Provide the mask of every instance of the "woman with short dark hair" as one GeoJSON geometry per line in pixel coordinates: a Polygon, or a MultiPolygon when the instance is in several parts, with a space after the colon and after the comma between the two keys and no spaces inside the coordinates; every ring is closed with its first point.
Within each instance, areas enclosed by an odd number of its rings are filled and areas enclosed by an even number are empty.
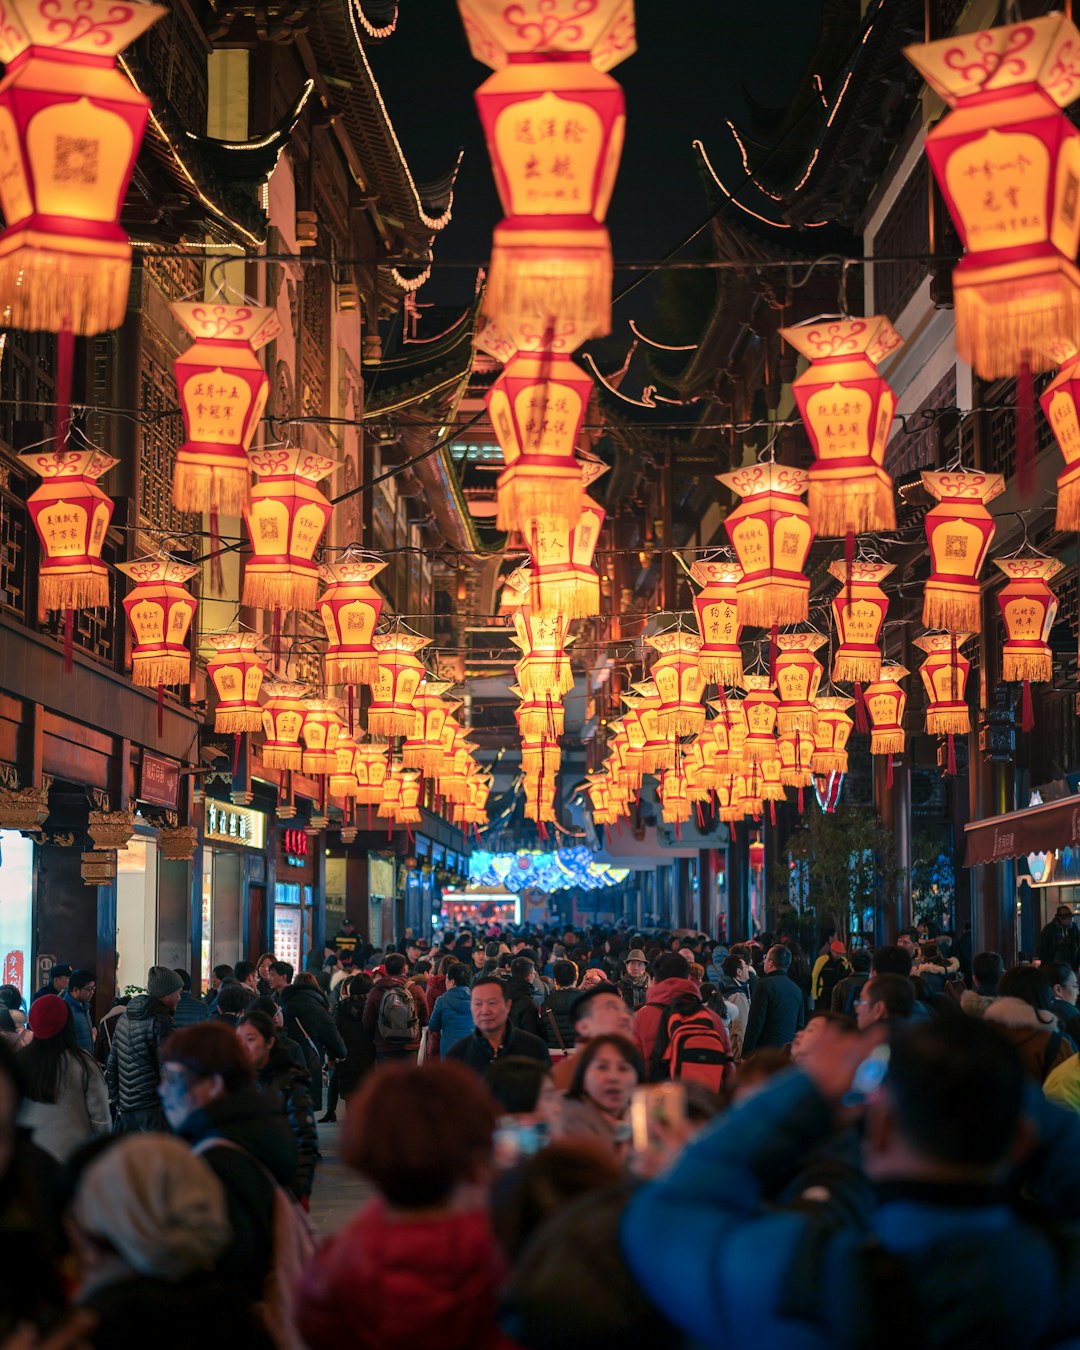
{"type": "Polygon", "coordinates": [[[258,1089],[280,1099],[297,1147],[297,1166],[291,1185],[292,1194],[306,1203],[310,1198],[319,1150],[308,1072],[302,1057],[292,1055],[282,1036],[277,1033],[272,1018],[262,1011],[250,1010],[239,1022],[236,1032],[250,1059],[258,1089]]]}
{"type": "Polygon", "coordinates": [[[24,1098],[18,1119],[19,1125],[32,1131],[34,1144],[62,1163],[90,1137],[109,1133],[112,1126],[106,1082],[95,1060],[78,1046],[72,1011],[59,996],[48,994],[36,999],[28,1017],[33,1039],[17,1052],[17,1063],[24,1079],[24,1098]]]}

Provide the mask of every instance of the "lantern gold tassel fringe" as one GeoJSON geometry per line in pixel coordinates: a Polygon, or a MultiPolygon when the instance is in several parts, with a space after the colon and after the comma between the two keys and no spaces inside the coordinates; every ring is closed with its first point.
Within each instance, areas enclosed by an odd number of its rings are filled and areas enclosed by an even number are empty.
{"type": "Polygon", "coordinates": [[[394,710],[383,710],[369,709],[367,720],[369,734],[374,737],[389,738],[400,735],[410,735],[416,726],[416,716],[412,709],[394,710]]]}
{"type": "Polygon", "coordinates": [[[250,472],[243,464],[235,467],[186,462],[180,451],[175,465],[173,481],[173,499],[175,507],[181,512],[192,513],[215,510],[223,515],[240,516],[249,502],[250,490],[250,472]]]}
{"type": "Polygon", "coordinates": [[[882,655],[878,653],[859,656],[851,655],[838,655],[834,662],[832,677],[835,682],[868,684],[879,679],[882,655]]]}
{"type": "Polygon", "coordinates": [[[41,574],[38,579],[39,608],[42,614],[50,610],[80,609],[101,607],[109,605],[109,579],[107,573],[80,571],[62,575],[41,574]]]}
{"type": "Polygon", "coordinates": [[[778,710],[777,719],[778,730],[782,736],[791,736],[797,732],[803,735],[813,735],[816,727],[817,715],[813,710],[786,710],[782,707],[778,710]]]}
{"type": "Polygon", "coordinates": [[[810,768],[781,768],[781,782],[786,787],[809,787],[813,785],[813,774],[810,768]]]}
{"type": "Polygon", "coordinates": [[[535,607],[537,612],[545,615],[556,614],[568,618],[592,618],[600,613],[599,576],[556,581],[548,581],[540,577],[535,583],[538,594],[538,602],[535,607]]]}
{"type": "Polygon", "coordinates": [[[402,759],[403,767],[420,770],[425,777],[437,777],[443,772],[446,758],[440,746],[423,746],[413,747],[407,746],[403,747],[402,759]]]}
{"type": "Polygon", "coordinates": [[[378,669],[378,655],[366,656],[339,656],[327,654],[324,661],[326,679],[328,684],[337,685],[372,685],[377,677],[378,669]]]}
{"type": "Polygon", "coordinates": [[[643,772],[655,774],[673,766],[675,759],[675,751],[673,746],[667,746],[662,749],[646,749],[643,753],[643,772]]]}
{"type": "Polygon", "coordinates": [[[662,711],[658,714],[658,725],[661,735],[666,738],[698,735],[703,731],[705,723],[705,710],[702,706],[701,711],[691,710],[666,713],[662,711]]]}
{"type": "Polygon", "coordinates": [[[275,749],[265,745],[262,752],[262,759],[264,766],[269,769],[301,770],[303,754],[302,749],[299,745],[295,747],[281,748],[275,749]]]}
{"type": "Polygon", "coordinates": [[[741,656],[737,655],[723,656],[703,656],[699,654],[698,661],[700,672],[707,683],[726,686],[743,687],[744,675],[741,656]]]}
{"type": "Polygon", "coordinates": [[[550,519],[570,529],[576,529],[581,513],[583,496],[580,479],[580,471],[567,471],[554,477],[550,470],[534,471],[515,465],[513,475],[498,491],[497,528],[505,530],[523,528],[523,523],[539,517],[550,519]]]}
{"type": "Polygon", "coordinates": [[[302,771],[306,774],[312,775],[331,774],[336,768],[336,752],[310,751],[304,750],[302,757],[302,771]]]}
{"type": "Polygon", "coordinates": [[[316,575],[309,576],[278,572],[263,574],[255,570],[258,564],[250,563],[245,572],[242,604],[256,608],[290,610],[315,610],[318,594],[318,579],[316,575]]]}
{"type": "Polygon", "coordinates": [[[748,763],[759,764],[776,757],[775,745],[748,740],[744,745],[742,753],[743,757],[748,763]]]}
{"type": "Polygon", "coordinates": [[[219,733],[232,734],[261,730],[263,726],[262,708],[255,710],[219,711],[215,713],[214,731],[219,733]]]}
{"type": "Polygon", "coordinates": [[[1062,475],[1058,480],[1058,488],[1055,526],[1057,530],[1065,532],[1080,531],[1080,476],[1070,481],[1064,481],[1069,475],[1062,475]]]}
{"type": "Polygon", "coordinates": [[[610,252],[592,251],[576,265],[566,260],[545,258],[541,252],[516,253],[500,249],[497,240],[493,249],[485,299],[485,312],[494,316],[534,316],[557,315],[560,320],[588,326],[593,337],[607,336],[611,330],[610,312],[613,269],[610,252]]]}
{"type": "Polygon", "coordinates": [[[11,327],[58,332],[67,326],[77,335],[92,335],[122,326],[127,305],[131,268],[130,254],[125,245],[125,256],[108,258],[92,252],[78,257],[51,253],[47,248],[18,248],[0,259],[0,291],[10,303],[10,312],[4,322],[11,327]]]}
{"type": "Polygon", "coordinates": [[[779,582],[774,580],[765,585],[749,590],[738,589],[738,616],[744,626],[768,628],[802,622],[808,618],[809,582],[802,585],[779,582]]]}
{"type": "Polygon", "coordinates": [[[1002,679],[1007,682],[1018,682],[1026,680],[1033,683],[1046,683],[1051,681],[1053,676],[1053,658],[1049,652],[1031,652],[1011,653],[1005,650],[1002,657],[1002,679]]]}
{"type": "Polygon", "coordinates": [[[137,655],[133,657],[132,681],[138,687],[155,688],[160,685],[168,686],[186,683],[190,680],[190,656],[169,655],[141,657],[137,655]]]}
{"type": "Polygon", "coordinates": [[[977,633],[981,631],[981,614],[980,595],[977,589],[972,593],[959,592],[948,583],[936,583],[928,580],[925,588],[922,621],[924,626],[931,629],[943,629],[950,632],[977,633]]]}
{"type": "Polygon", "coordinates": [[[879,469],[873,476],[847,478],[828,482],[814,482],[812,476],[808,489],[807,502],[811,527],[816,534],[826,537],[841,537],[852,531],[857,534],[881,530],[894,530],[896,526],[895,512],[891,480],[879,469]]]}
{"type": "Polygon", "coordinates": [[[954,711],[936,711],[928,710],[926,716],[926,730],[929,735],[969,734],[970,730],[970,722],[968,710],[964,709],[954,711]]]}
{"type": "Polygon", "coordinates": [[[811,768],[813,772],[822,774],[835,773],[848,773],[848,755],[846,751],[815,751],[812,757],[811,768]]]}
{"type": "Polygon", "coordinates": [[[905,734],[902,730],[898,731],[874,730],[871,734],[871,755],[892,755],[903,754],[905,749],[905,734]]]}
{"type": "Polygon", "coordinates": [[[1043,352],[1062,334],[1080,331],[1080,275],[1072,264],[1063,264],[1057,274],[1044,274],[1038,295],[1024,295],[1031,277],[991,283],[972,274],[954,276],[956,344],[960,356],[971,364],[982,378],[993,379],[1015,376],[1022,352],[1043,352]]]}

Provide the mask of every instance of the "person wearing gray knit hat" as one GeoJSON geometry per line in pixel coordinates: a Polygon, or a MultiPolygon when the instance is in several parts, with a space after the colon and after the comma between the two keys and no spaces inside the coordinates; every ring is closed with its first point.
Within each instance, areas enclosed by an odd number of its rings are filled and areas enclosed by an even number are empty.
{"type": "Polygon", "coordinates": [[[148,972],[146,994],[133,997],[116,1023],[106,1069],[106,1076],[117,1132],[154,1131],[166,1132],[168,1128],[158,1095],[158,1084],[160,1075],[159,1052],[164,1042],[176,1029],[173,1015],[179,1002],[183,984],[181,977],[171,968],[155,964],[148,972]]]}
{"type": "Polygon", "coordinates": [[[168,967],[159,965],[149,968],[147,983],[147,994],[149,998],[154,999],[164,1000],[175,994],[178,1000],[183,988],[183,980],[174,970],[168,967]]]}

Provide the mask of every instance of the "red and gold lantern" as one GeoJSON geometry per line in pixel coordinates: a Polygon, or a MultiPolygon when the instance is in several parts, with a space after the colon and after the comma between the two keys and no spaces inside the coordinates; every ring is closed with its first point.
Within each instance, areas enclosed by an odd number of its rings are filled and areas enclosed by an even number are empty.
{"type": "Polygon", "coordinates": [[[1080,354],[1075,343],[1063,341],[1056,346],[1062,354],[1063,363],[1057,375],[1040,397],[1040,403],[1067,466],[1057,479],[1057,504],[1055,526],[1058,531],[1069,532],[1080,530],[1080,354]]]}
{"type": "Polygon", "coordinates": [[[113,511],[113,503],[95,481],[119,462],[97,450],[42,449],[19,455],[20,460],[45,481],[28,497],[27,504],[40,541],[43,555],[38,575],[39,618],[47,611],[105,606],[109,604],[109,571],[100,556],[113,511]]]}
{"type": "Polygon", "coordinates": [[[357,785],[356,772],[356,757],[358,748],[354,739],[343,729],[337,739],[335,747],[335,766],[328,779],[327,791],[332,797],[354,799],[357,785]]]}
{"type": "Polygon", "coordinates": [[[372,806],[381,802],[385,780],[389,770],[387,743],[365,741],[358,744],[353,762],[356,784],[353,794],[358,804],[372,806]]]}
{"type": "Polygon", "coordinates": [[[778,757],[774,759],[767,759],[758,764],[760,775],[760,793],[763,800],[772,802],[785,800],[786,794],[786,788],[781,776],[782,770],[781,761],[778,757]]]}
{"type": "Polygon", "coordinates": [[[6,0],[0,25],[0,57],[7,69],[0,87],[0,200],[6,227],[0,237],[0,305],[13,327],[91,336],[122,325],[127,307],[131,260],[131,245],[118,220],[149,114],[150,102],[117,67],[117,55],[167,12],[162,6],[98,0],[6,0]]]}
{"type": "Polygon", "coordinates": [[[173,504],[183,512],[218,512],[238,516],[248,503],[251,467],[246,456],[267,402],[269,380],[256,354],[281,331],[275,310],[267,307],[229,305],[208,301],[172,303],[170,310],[195,341],[173,364],[186,438],[177,453],[173,481],[173,504]]]}
{"type": "Polygon", "coordinates": [[[370,583],[388,565],[384,562],[345,558],[333,563],[323,563],[318,569],[319,576],[327,585],[319,601],[319,610],[328,641],[324,662],[327,683],[336,685],[371,684],[377,676],[379,655],[374,643],[374,634],[383,606],[383,599],[370,583]]]}
{"type": "Polygon", "coordinates": [[[243,604],[268,609],[315,609],[318,595],[318,569],[313,559],[334,508],[315,485],[339,466],[339,462],[292,445],[252,451],[247,458],[259,477],[244,511],[253,555],[245,564],[243,604]]]}
{"type": "Polygon", "coordinates": [[[158,558],[118,564],[118,568],[135,582],[133,589],[123,600],[123,606],[135,639],[132,655],[132,680],[136,686],[153,687],[186,683],[190,680],[191,654],[187,646],[187,638],[198,602],[184,587],[184,583],[199,572],[198,565],[178,562],[168,558],[158,558]]]}
{"type": "Polygon", "coordinates": [[[734,825],[744,819],[742,804],[742,799],[745,794],[745,782],[740,783],[733,775],[726,783],[722,784],[716,789],[717,797],[717,813],[720,821],[734,825]]]}
{"type": "Polygon", "coordinates": [[[906,54],[930,85],[954,110],[935,125],[926,138],[926,154],[966,251],[953,274],[957,350],[983,379],[1013,376],[1023,367],[1046,369],[1046,352],[1057,338],[1080,339],[1080,276],[1075,261],[1080,240],[1080,216],[1075,201],[1080,132],[1061,111],[1080,94],[1080,69],[1075,60],[1080,33],[1061,13],[905,48],[906,54]]]}
{"type": "Polygon", "coordinates": [[[341,714],[341,704],[335,699],[315,698],[306,700],[301,733],[304,746],[302,761],[302,769],[305,774],[324,775],[333,773],[337,766],[337,743],[342,734],[347,734],[341,714]]]}
{"type": "Polygon", "coordinates": [[[814,537],[806,504],[801,499],[809,481],[805,471],[774,463],[761,463],[717,476],[719,480],[743,500],[725,518],[725,527],[744,574],[737,586],[738,616],[741,623],[754,627],[767,627],[804,621],[808,616],[809,580],[802,572],[814,537]]]}
{"type": "Polygon", "coordinates": [[[693,811],[693,802],[690,793],[684,766],[680,764],[664,771],[660,777],[658,793],[661,804],[662,816],[665,823],[677,825],[689,821],[693,811]]]}
{"type": "Polygon", "coordinates": [[[876,368],[904,343],[887,318],[879,315],[868,318],[821,320],[779,330],[782,337],[811,363],[793,383],[794,394],[816,458],[809,470],[808,506],[810,523],[815,534],[832,537],[896,528],[892,480],[882,466],[896,405],[895,394],[876,368]]]}
{"type": "Polygon", "coordinates": [[[834,661],[832,680],[863,684],[877,678],[882,659],[879,643],[888,609],[888,600],[880,583],[895,570],[893,564],[858,561],[849,564],[845,561],[833,561],[828,570],[841,583],[842,588],[832,601],[832,612],[840,642],[834,661]]]}
{"type": "Polygon", "coordinates": [[[664,733],[660,728],[659,713],[661,702],[655,683],[650,680],[634,683],[632,687],[638,696],[634,710],[638,716],[644,738],[642,746],[642,768],[644,773],[657,773],[674,765],[677,752],[677,738],[664,733]]]}
{"type": "Polygon", "coordinates": [[[515,715],[520,735],[526,739],[544,738],[557,740],[563,736],[565,731],[565,710],[561,700],[554,698],[539,699],[523,697],[518,686],[512,685],[509,691],[520,699],[515,715]]]}
{"type": "Polygon", "coordinates": [[[415,768],[432,775],[443,762],[442,736],[447,717],[462,705],[458,702],[448,702],[442,696],[452,687],[451,682],[427,679],[421,683],[413,700],[416,722],[413,734],[402,746],[402,763],[407,768],[415,768]]]}
{"type": "Polygon", "coordinates": [[[403,768],[401,774],[401,785],[400,796],[395,821],[408,827],[422,822],[421,804],[422,780],[419,771],[403,768]]]}
{"type": "Polygon", "coordinates": [[[705,684],[697,659],[702,639],[696,634],[677,629],[645,637],[645,642],[659,654],[650,671],[650,676],[660,700],[658,711],[658,727],[661,735],[671,738],[698,734],[704,729],[706,712],[702,702],[705,684]]]}
{"type": "Polygon", "coordinates": [[[526,699],[543,700],[560,698],[573,688],[574,676],[565,647],[573,640],[569,636],[569,618],[564,615],[537,615],[526,605],[513,612],[515,635],[511,640],[522,650],[522,659],[514,666],[517,683],[526,699]]]}
{"type": "Polygon", "coordinates": [[[522,771],[527,777],[539,779],[555,775],[561,767],[561,748],[557,741],[543,738],[531,739],[523,738],[521,744],[521,759],[522,771]]]}
{"type": "Polygon", "coordinates": [[[931,573],[924,590],[923,624],[928,627],[972,633],[981,632],[980,573],[995,533],[995,525],[986,505],[1004,490],[1004,477],[1000,474],[957,469],[944,471],[922,471],[921,478],[924,486],[939,502],[925,516],[925,528],[930,550],[931,573]]]}
{"type": "Polygon", "coordinates": [[[691,578],[703,588],[693,600],[702,645],[698,653],[699,666],[706,683],[741,687],[743,680],[742,652],[740,645],[742,626],[739,616],[738,585],[743,577],[743,568],[734,560],[719,559],[710,561],[695,561],[690,569],[691,578]]]}
{"type": "MultiPolygon", "coordinates": [[[[575,527],[560,525],[550,517],[536,516],[526,521],[523,535],[532,557],[530,603],[537,614],[559,614],[574,618],[592,617],[600,612],[599,576],[591,564],[606,512],[586,494],[581,500],[581,513],[575,527]]],[[[582,466],[582,478],[586,483],[600,475],[592,470],[605,471],[606,467],[589,462],[582,466]]]]}
{"type": "Polygon", "coordinates": [[[262,707],[259,701],[266,666],[255,650],[259,641],[258,633],[223,632],[205,636],[205,641],[215,649],[207,664],[207,674],[214,687],[217,697],[214,726],[215,732],[235,734],[259,730],[263,727],[262,707]]]}
{"type": "Polygon", "coordinates": [[[872,755],[890,755],[903,754],[905,747],[905,735],[903,721],[908,696],[899,683],[910,673],[904,666],[893,663],[883,663],[878,678],[864,689],[864,700],[871,727],[871,742],[870,751],[872,755]]]}
{"type": "Polygon", "coordinates": [[[970,729],[969,711],[965,698],[966,683],[971,664],[959,650],[971,633],[927,633],[914,640],[914,644],[927,654],[920,669],[920,675],[927,695],[926,732],[931,735],[967,734],[970,729]]]}
{"type": "Polygon", "coordinates": [[[772,688],[772,681],[767,674],[749,674],[745,675],[746,693],[741,705],[746,721],[748,733],[742,747],[741,755],[744,763],[755,764],[778,758],[775,731],[780,703],[772,688]]]}
{"type": "Polygon", "coordinates": [[[824,636],[811,630],[777,634],[776,644],[778,648],[775,670],[775,684],[780,701],[777,717],[777,725],[781,734],[789,734],[797,731],[804,735],[813,735],[817,716],[815,700],[823,673],[822,666],[814,654],[826,640],[824,636]]]}
{"type": "Polygon", "coordinates": [[[1046,683],[1053,679],[1053,656],[1047,641],[1057,615],[1058,602],[1048,583],[1063,567],[1055,558],[1034,554],[1023,556],[994,559],[994,563],[1006,577],[1006,584],[997,597],[1005,625],[1006,641],[1002,650],[1002,679],[1008,682],[1015,681],[1046,683]]]}
{"type": "Polygon", "coordinates": [[[788,733],[781,733],[777,741],[780,763],[780,781],[786,787],[808,787],[813,785],[813,774],[811,768],[811,762],[815,746],[815,741],[813,733],[804,734],[796,731],[788,733]]]}
{"type": "Polygon", "coordinates": [[[268,697],[263,709],[263,727],[265,739],[261,755],[264,766],[269,769],[300,770],[302,766],[303,750],[300,740],[307,705],[308,686],[299,682],[275,681],[267,686],[268,697]]]}
{"type": "Polygon", "coordinates": [[[381,795],[376,813],[379,818],[385,819],[392,823],[396,820],[398,813],[402,806],[403,772],[400,761],[394,759],[383,781],[381,795]]]}
{"type": "Polygon", "coordinates": [[[378,655],[378,665],[367,715],[367,727],[370,735],[382,737],[404,736],[415,739],[420,716],[414,706],[414,700],[425,675],[424,666],[415,653],[431,642],[427,637],[397,629],[378,635],[373,639],[378,655]]]}
{"type": "Polygon", "coordinates": [[[854,725],[846,711],[855,704],[853,698],[842,696],[828,695],[819,697],[815,700],[817,715],[814,733],[814,746],[811,759],[812,774],[846,773],[848,769],[848,756],[847,745],[854,725]]]}
{"type": "Polygon", "coordinates": [[[709,701],[709,705],[718,715],[706,725],[706,733],[711,735],[717,746],[718,756],[718,769],[722,772],[735,772],[744,759],[743,750],[749,731],[744,700],[722,698],[709,701]]]}

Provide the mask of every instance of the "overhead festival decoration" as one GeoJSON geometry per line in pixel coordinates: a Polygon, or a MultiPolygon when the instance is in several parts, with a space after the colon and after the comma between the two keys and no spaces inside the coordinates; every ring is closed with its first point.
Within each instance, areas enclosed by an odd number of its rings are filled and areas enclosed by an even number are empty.
{"type": "Polygon", "coordinates": [[[259,641],[258,633],[228,632],[204,634],[204,641],[214,649],[207,662],[207,673],[217,695],[214,728],[217,732],[237,734],[263,729],[263,718],[260,697],[266,665],[256,651],[259,641]]]}
{"type": "Polygon", "coordinates": [[[959,468],[942,471],[922,471],[922,484],[939,503],[926,514],[924,525],[930,553],[931,573],[924,589],[923,624],[927,627],[974,633],[981,631],[981,593],[980,574],[995,533],[994,521],[986,505],[1004,490],[1003,475],[959,468]]]}
{"type": "Polygon", "coordinates": [[[741,501],[725,518],[725,528],[744,574],[736,586],[740,621],[746,625],[765,628],[804,621],[808,615],[810,581],[803,572],[813,539],[808,508],[801,498],[808,485],[807,472],[768,461],[717,476],[741,501]]]}
{"type": "Polygon", "coordinates": [[[50,610],[70,610],[109,605],[109,572],[100,555],[113,512],[113,503],[96,481],[119,461],[94,448],[68,449],[59,447],[49,450],[44,448],[19,455],[19,459],[44,481],[26,501],[41,546],[42,558],[37,580],[39,616],[50,610]]]}
{"type": "Polygon", "coordinates": [[[376,678],[379,665],[379,653],[374,641],[375,629],[383,609],[383,599],[370,583],[388,566],[384,561],[342,557],[335,561],[322,563],[318,570],[319,576],[327,585],[317,603],[328,643],[324,656],[324,669],[327,683],[333,685],[371,685],[376,678]]]}
{"type": "Polygon", "coordinates": [[[135,685],[146,687],[170,686],[189,682],[191,672],[191,654],[186,641],[198,603],[183,584],[199,573],[198,565],[163,557],[118,564],[118,569],[136,583],[122,603],[135,640],[132,652],[132,678],[135,685]]]}
{"type": "Polygon", "coordinates": [[[738,687],[743,683],[743,661],[740,641],[742,626],[739,615],[738,585],[744,575],[741,565],[732,559],[716,559],[708,561],[697,560],[690,566],[690,577],[702,588],[693,602],[702,644],[698,654],[699,667],[706,683],[738,687]]]}
{"type": "Polygon", "coordinates": [[[316,485],[340,465],[338,461],[296,446],[278,446],[249,452],[251,466],[259,477],[244,511],[252,553],[244,568],[243,604],[272,610],[315,609],[318,596],[319,569],[313,558],[330,520],[334,507],[316,485]]]}
{"type": "Polygon", "coordinates": [[[882,653],[879,646],[889,603],[880,583],[895,570],[894,565],[880,562],[854,561],[833,561],[828,570],[841,584],[841,589],[832,600],[831,609],[839,641],[833,664],[832,679],[838,682],[864,684],[877,678],[882,663],[882,653]]]}

